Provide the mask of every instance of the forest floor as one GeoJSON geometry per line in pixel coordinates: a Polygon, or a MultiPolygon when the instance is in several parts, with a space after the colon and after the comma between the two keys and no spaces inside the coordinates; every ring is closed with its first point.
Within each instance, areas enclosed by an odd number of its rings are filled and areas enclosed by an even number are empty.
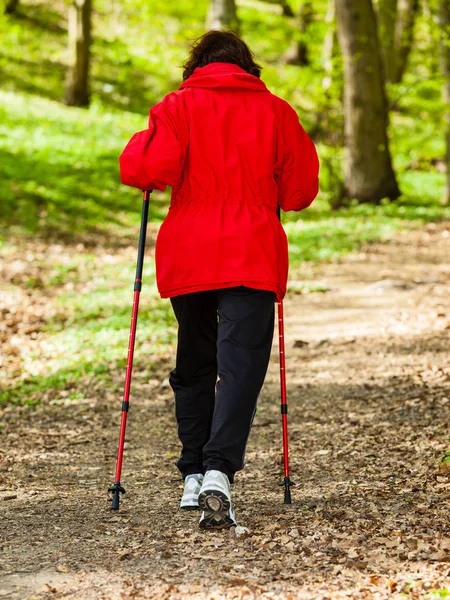
{"type": "MultiPolygon", "coordinates": [[[[282,489],[281,432],[277,334],[274,338],[272,358],[247,447],[245,468],[236,475],[233,494],[238,522],[250,530],[248,538],[237,538],[234,529],[206,533],[198,528],[199,512],[178,510],[183,484],[175,464],[179,451],[172,392],[166,380],[173,361],[173,351],[159,358],[158,369],[137,368],[134,376],[122,483],[126,489],[119,512],[112,512],[106,489],[112,484],[120,415],[120,397],[93,379],[78,383],[86,392],[78,398],[46,395],[37,407],[5,405],[1,408],[2,442],[0,497],[2,551],[0,555],[0,598],[27,599],[216,599],[440,598],[450,594],[450,478],[437,460],[449,448],[450,398],[450,222],[392,235],[381,242],[372,243],[332,264],[311,265],[302,271],[314,288],[319,281],[324,292],[305,294],[289,293],[285,300],[285,314],[291,472],[293,504],[284,506],[282,489]]],[[[122,385],[123,369],[112,374],[118,386],[122,385]]]]}

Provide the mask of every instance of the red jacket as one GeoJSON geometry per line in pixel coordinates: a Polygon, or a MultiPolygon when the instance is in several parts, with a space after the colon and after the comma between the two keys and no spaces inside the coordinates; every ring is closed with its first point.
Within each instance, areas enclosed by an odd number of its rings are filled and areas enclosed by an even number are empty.
{"type": "Polygon", "coordinates": [[[157,285],[161,298],[192,292],[240,285],[277,292],[277,301],[285,296],[288,276],[288,244],[286,235],[277,215],[277,204],[285,211],[299,211],[309,206],[317,194],[319,164],[315,146],[301,125],[296,112],[287,102],[272,94],[261,80],[232,63],[212,63],[196,70],[182,85],[150,110],[149,129],[134,134],[120,156],[120,170],[122,183],[144,190],[173,188],[169,211],[158,232],[155,251],[157,285]]]}

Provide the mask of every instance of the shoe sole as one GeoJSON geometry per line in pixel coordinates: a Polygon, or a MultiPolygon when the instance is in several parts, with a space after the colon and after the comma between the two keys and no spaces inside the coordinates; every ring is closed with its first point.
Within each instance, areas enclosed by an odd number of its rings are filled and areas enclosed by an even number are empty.
{"type": "Polygon", "coordinates": [[[183,505],[185,506],[180,506],[180,509],[183,510],[199,510],[200,507],[197,505],[183,505]]]}
{"type": "Polygon", "coordinates": [[[228,513],[230,506],[230,501],[226,494],[218,490],[206,490],[201,492],[198,498],[199,508],[205,513],[205,517],[199,525],[201,528],[214,529],[219,529],[228,528],[236,525],[233,519],[231,519],[228,513]]]}

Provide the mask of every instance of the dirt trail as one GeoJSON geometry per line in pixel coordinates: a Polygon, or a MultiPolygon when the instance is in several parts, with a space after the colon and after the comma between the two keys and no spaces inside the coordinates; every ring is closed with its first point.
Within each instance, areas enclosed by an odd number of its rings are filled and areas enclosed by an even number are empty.
{"type": "MultiPolygon", "coordinates": [[[[381,243],[372,244],[334,264],[308,268],[308,281],[329,287],[327,293],[289,294],[285,300],[289,421],[293,504],[285,507],[279,482],[282,474],[277,341],[248,444],[245,469],[236,475],[234,498],[238,521],[250,529],[250,537],[236,540],[233,530],[205,534],[198,527],[199,512],[180,513],[178,506],[183,484],[174,463],[179,452],[171,391],[166,380],[172,357],[155,373],[135,372],[123,481],[127,491],[119,513],[111,512],[106,490],[113,480],[120,399],[93,384],[89,399],[47,403],[34,410],[3,407],[3,449],[0,500],[2,551],[0,558],[0,598],[153,599],[230,599],[433,598],[431,590],[450,587],[450,477],[437,469],[437,459],[449,446],[450,388],[450,223],[396,235],[381,243]]],[[[119,385],[124,373],[116,373],[119,385]]]]}

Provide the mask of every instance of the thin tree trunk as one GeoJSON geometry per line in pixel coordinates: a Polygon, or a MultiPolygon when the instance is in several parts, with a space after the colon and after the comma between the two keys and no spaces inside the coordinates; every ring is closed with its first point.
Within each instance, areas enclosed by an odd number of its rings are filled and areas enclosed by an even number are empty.
{"type": "Polygon", "coordinates": [[[65,103],[72,106],[89,106],[89,72],[90,60],[91,26],[92,0],[73,0],[69,10],[69,48],[70,62],[66,82],[65,103]]]}
{"type": "Polygon", "coordinates": [[[238,32],[239,28],[239,24],[236,7],[235,0],[210,0],[210,5],[207,20],[207,28],[212,29],[231,29],[238,32]]]}
{"type": "Polygon", "coordinates": [[[398,0],[398,5],[397,18],[395,30],[395,45],[396,49],[395,56],[395,71],[391,80],[396,83],[400,83],[406,70],[410,52],[413,44],[414,26],[419,5],[418,0],[398,0]]]}
{"type": "Polygon", "coordinates": [[[323,66],[325,74],[321,84],[326,91],[330,88],[332,82],[333,62],[334,51],[336,43],[335,7],[335,0],[328,0],[328,5],[325,19],[327,26],[326,35],[324,40],[322,56],[323,54],[323,66]]]}
{"type": "Polygon", "coordinates": [[[296,16],[289,2],[289,0],[261,0],[262,4],[263,3],[280,6],[279,7],[281,8],[283,16],[292,17],[296,16]]]}
{"type": "Polygon", "coordinates": [[[280,4],[282,8],[283,13],[283,16],[292,17],[296,16],[292,8],[289,3],[285,0],[280,0],[280,4]]]}
{"type": "Polygon", "coordinates": [[[344,59],[344,109],[346,142],[345,147],[345,163],[343,196],[363,202],[379,203],[385,197],[395,200],[400,194],[392,164],[387,137],[388,113],[384,87],[381,58],[377,38],[376,20],[371,0],[336,0],[336,13],[338,29],[338,37],[344,59]]]}
{"type": "Polygon", "coordinates": [[[444,202],[450,205],[450,5],[447,0],[440,0],[439,5],[440,46],[440,59],[441,71],[444,79],[443,84],[443,98],[445,110],[445,125],[446,147],[446,184],[444,196],[444,202]]]}
{"type": "Polygon", "coordinates": [[[4,11],[5,14],[13,14],[16,12],[19,2],[19,0],[7,0],[4,11]]]}
{"type": "Polygon", "coordinates": [[[300,8],[298,16],[298,27],[300,34],[300,38],[296,45],[293,55],[289,55],[291,51],[288,54],[286,62],[289,64],[294,64],[302,66],[306,66],[310,64],[308,46],[306,38],[308,30],[313,20],[314,13],[313,9],[312,0],[304,0],[300,8]]]}
{"type": "Polygon", "coordinates": [[[378,21],[378,34],[383,60],[384,73],[386,81],[393,81],[396,74],[396,58],[397,54],[396,43],[396,39],[397,5],[397,0],[378,0],[378,11],[377,15],[378,21]]]}

